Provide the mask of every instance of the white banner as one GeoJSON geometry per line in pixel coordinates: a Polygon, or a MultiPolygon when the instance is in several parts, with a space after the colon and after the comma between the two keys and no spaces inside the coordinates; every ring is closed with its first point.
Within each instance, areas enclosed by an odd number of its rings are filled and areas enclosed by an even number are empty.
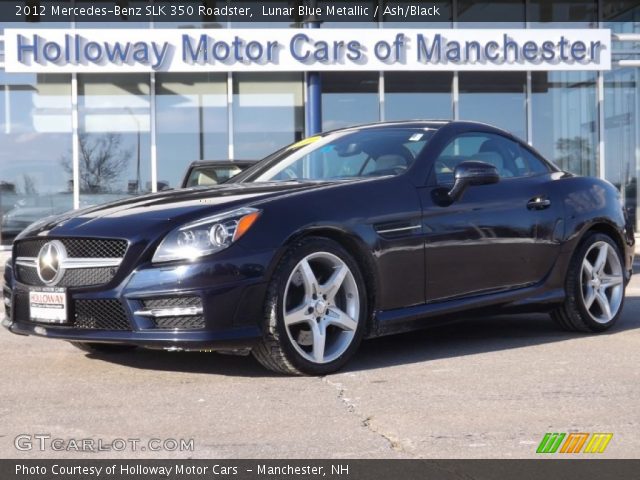
{"type": "Polygon", "coordinates": [[[611,68],[611,35],[609,29],[325,29],[119,29],[5,29],[5,67],[7,72],[63,73],[68,72],[206,72],[349,71],[490,71],[607,70],[611,68]]]}

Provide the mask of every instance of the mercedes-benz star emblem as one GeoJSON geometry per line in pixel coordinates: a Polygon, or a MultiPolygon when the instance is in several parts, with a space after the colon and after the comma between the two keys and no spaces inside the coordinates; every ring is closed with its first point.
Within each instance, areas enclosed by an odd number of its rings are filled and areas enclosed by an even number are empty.
{"type": "Polygon", "coordinates": [[[37,261],[37,272],[39,277],[42,282],[48,285],[54,285],[58,283],[64,273],[63,265],[66,258],[66,250],[64,246],[60,241],[54,240],[43,245],[38,254],[37,261]]]}

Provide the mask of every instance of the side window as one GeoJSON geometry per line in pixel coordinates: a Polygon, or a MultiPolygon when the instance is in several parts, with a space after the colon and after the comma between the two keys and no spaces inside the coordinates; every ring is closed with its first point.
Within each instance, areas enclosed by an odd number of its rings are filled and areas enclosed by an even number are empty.
{"type": "Polygon", "coordinates": [[[501,178],[514,178],[527,176],[548,171],[545,165],[529,151],[510,139],[498,135],[487,133],[467,133],[455,137],[445,148],[437,158],[434,165],[437,184],[453,184],[455,167],[462,162],[472,160],[485,162],[495,166],[501,178]]]}
{"type": "Polygon", "coordinates": [[[454,171],[457,165],[468,160],[483,160],[483,158],[477,158],[482,146],[486,142],[490,140],[489,136],[485,134],[480,134],[468,133],[456,137],[448,144],[437,158],[434,165],[437,183],[440,184],[452,184],[454,180],[454,171]]]}
{"type": "Polygon", "coordinates": [[[518,161],[518,160],[529,170],[529,175],[547,173],[550,171],[547,165],[531,151],[524,147],[519,145],[519,157],[515,160],[518,161]]]}

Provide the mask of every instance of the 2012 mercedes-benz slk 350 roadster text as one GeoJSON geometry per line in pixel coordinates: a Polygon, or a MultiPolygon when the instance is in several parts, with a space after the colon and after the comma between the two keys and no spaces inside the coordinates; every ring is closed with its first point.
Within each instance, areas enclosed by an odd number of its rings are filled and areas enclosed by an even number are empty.
{"type": "Polygon", "coordinates": [[[409,121],[353,127],[311,137],[281,149],[222,185],[166,191],[68,213],[33,224],[17,237],[5,273],[4,299],[7,313],[4,324],[12,333],[67,340],[84,349],[110,351],[133,347],[250,352],[266,367],[281,373],[322,375],[338,370],[353,355],[362,339],[423,327],[444,320],[472,314],[547,311],[563,329],[586,332],[601,332],[615,324],[623,307],[625,288],[631,276],[634,237],[617,189],[606,181],[563,172],[513,135],[487,125],[471,122],[409,121]]]}

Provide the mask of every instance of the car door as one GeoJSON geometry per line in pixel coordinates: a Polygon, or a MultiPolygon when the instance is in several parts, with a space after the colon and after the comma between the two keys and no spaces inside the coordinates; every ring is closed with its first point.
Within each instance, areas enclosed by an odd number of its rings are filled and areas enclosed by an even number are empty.
{"type": "Polygon", "coordinates": [[[550,270],[558,253],[562,224],[562,206],[560,201],[551,197],[549,167],[524,146],[502,135],[484,132],[468,132],[455,135],[435,159],[428,187],[421,189],[425,238],[426,296],[427,302],[518,288],[540,282],[550,270]],[[452,187],[455,167],[468,159],[494,164],[500,176],[499,183],[469,187],[459,199],[452,203],[442,202],[443,194],[452,187]]]}

